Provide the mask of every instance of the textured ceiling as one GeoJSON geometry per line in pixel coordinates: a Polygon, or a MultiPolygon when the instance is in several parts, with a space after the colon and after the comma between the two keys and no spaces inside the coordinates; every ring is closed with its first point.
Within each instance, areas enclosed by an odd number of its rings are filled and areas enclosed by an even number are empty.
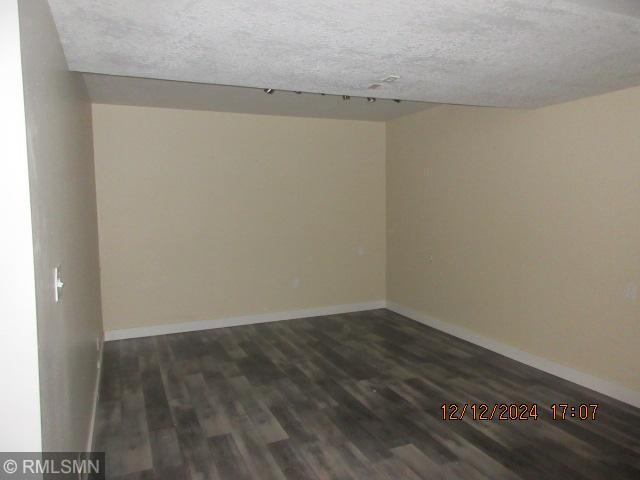
{"type": "Polygon", "coordinates": [[[77,71],[219,84],[450,103],[501,106],[541,106],[640,84],[640,0],[234,0],[169,0],[162,2],[147,0],[50,0],[70,68],[77,71]],[[380,82],[391,74],[401,77],[393,83],[380,82]],[[367,87],[376,82],[383,85],[373,91],[367,87]]]}
{"type": "Polygon", "coordinates": [[[96,74],[84,74],[90,97],[93,103],[99,103],[217,111],[245,113],[378,121],[386,121],[429,108],[436,104],[403,101],[399,104],[391,100],[379,100],[374,103],[369,103],[363,98],[354,97],[344,101],[341,96],[325,96],[307,93],[297,94],[286,91],[276,91],[270,95],[266,94],[260,89],[183,82],[96,74]]]}

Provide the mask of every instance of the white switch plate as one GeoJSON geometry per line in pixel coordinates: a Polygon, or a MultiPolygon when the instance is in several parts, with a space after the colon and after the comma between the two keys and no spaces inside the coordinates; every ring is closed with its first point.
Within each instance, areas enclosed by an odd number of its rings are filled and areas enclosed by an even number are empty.
{"type": "Polygon", "coordinates": [[[58,266],[54,268],[54,298],[56,303],[59,303],[62,299],[62,289],[64,284],[61,278],[61,268],[62,267],[58,266]]]}

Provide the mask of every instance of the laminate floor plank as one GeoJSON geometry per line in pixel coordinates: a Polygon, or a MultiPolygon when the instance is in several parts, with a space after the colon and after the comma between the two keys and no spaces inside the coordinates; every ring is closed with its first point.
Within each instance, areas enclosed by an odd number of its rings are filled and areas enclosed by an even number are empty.
{"type": "Polygon", "coordinates": [[[96,416],[96,449],[106,451],[108,480],[351,480],[490,479],[521,480],[558,479],[593,480],[640,479],[640,409],[524,365],[386,310],[371,311],[109,342],[105,344],[102,378],[96,416]],[[474,420],[469,410],[462,420],[443,420],[442,404],[537,404],[539,420],[474,420]],[[598,404],[596,419],[584,420],[568,415],[564,421],[551,419],[551,404],[598,404]]]}

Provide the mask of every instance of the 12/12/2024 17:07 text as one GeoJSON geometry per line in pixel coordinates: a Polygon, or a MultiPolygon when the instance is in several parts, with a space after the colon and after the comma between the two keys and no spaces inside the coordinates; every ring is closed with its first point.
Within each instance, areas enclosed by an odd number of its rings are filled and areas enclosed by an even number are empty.
{"type": "Polygon", "coordinates": [[[566,403],[554,403],[547,409],[540,408],[536,403],[497,403],[493,404],[468,402],[463,404],[453,403],[445,403],[441,404],[442,419],[446,421],[458,421],[466,418],[479,421],[514,421],[537,420],[542,417],[540,411],[548,413],[550,419],[559,421],[572,419],[583,420],[596,420],[596,415],[598,404],[587,404],[583,403],[574,405],[566,403]]]}

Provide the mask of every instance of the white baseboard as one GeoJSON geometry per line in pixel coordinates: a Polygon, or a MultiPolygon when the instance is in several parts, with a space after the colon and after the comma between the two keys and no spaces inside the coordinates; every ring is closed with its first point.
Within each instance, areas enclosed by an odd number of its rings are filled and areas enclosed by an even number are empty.
{"type": "Polygon", "coordinates": [[[629,389],[616,383],[605,380],[529,353],[479,334],[465,328],[448,323],[417,311],[387,300],[387,309],[413,320],[462,339],[520,362],[569,381],[596,391],[636,407],[640,407],[640,392],[629,389]]]}
{"type": "MultiPolygon", "coordinates": [[[[608,381],[532,354],[482,335],[465,328],[446,322],[393,302],[381,300],[362,303],[339,305],[290,311],[250,315],[211,320],[177,323],[108,331],[104,334],[104,341],[108,341],[177,333],[245,325],[354,312],[384,308],[388,309],[406,317],[510,358],[556,376],[596,391],[626,403],[640,408],[640,393],[613,382],[608,381]]],[[[90,436],[94,435],[92,422],[90,436]]],[[[97,401],[97,384],[95,401],[97,401]]]]}
{"type": "Polygon", "coordinates": [[[211,329],[278,321],[338,314],[385,308],[386,300],[377,300],[362,303],[338,305],[298,310],[233,317],[220,319],[168,324],[117,330],[106,331],[104,337],[106,341],[136,338],[211,329]]]}
{"type": "Polygon", "coordinates": [[[86,446],[86,452],[90,452],[93,451],[94,445],[94,438],[95,422],[99,397],[99,392],[101,380],[103,363],[104,341],[104,337],[100,341],[100,346],[98,354],[98,360],[96,376],[96,382],[94,390],[92,410],[86,446]]]}

